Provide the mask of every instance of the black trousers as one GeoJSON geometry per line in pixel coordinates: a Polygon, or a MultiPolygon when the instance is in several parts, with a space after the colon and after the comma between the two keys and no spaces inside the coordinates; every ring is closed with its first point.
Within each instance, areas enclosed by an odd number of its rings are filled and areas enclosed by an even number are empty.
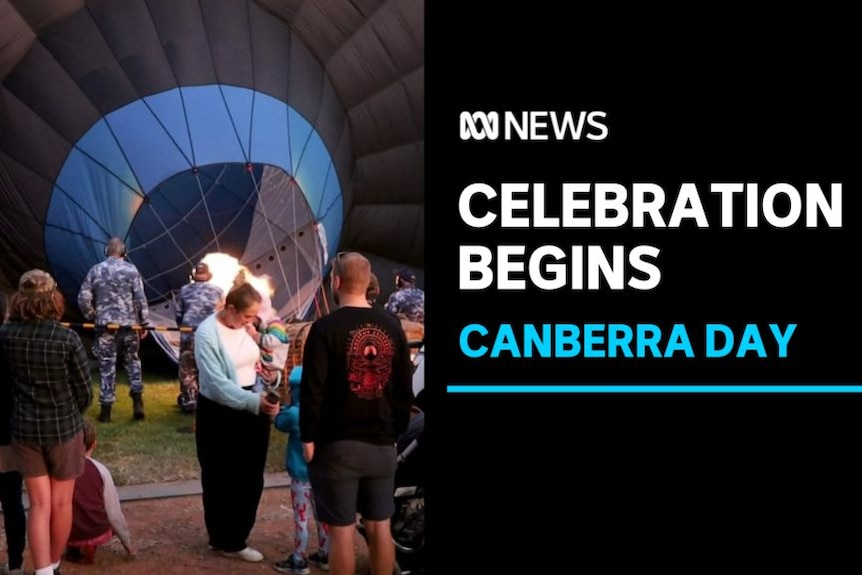
{"type": "Polygon", "coordinates": [[[14,471],[10,472],[0,473],[0,503],[3,511],[5,531],[8,549],[8,565],[10,569],[16,569],[22,567],[26,533],[26,517],[22,500],[22,485],[23,479],[20,473],[14,471]]]}
{"type": "Polygon", "coordinates": [[[209,544],[214,548],[230,552],[238,551],[246,547],[246,541],[255,523],[257,510],[264,485],[264,473],[272,420],[268,417],[226,407],[199,394],[196,415],[196,444],[201,473],[205,525],[209,535],[209,544]]]}

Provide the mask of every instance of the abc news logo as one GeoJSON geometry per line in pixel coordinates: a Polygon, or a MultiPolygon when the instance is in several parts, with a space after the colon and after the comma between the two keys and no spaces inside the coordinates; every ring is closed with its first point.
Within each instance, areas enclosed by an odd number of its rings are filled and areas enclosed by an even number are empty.
{"type": "MultiPolygon", "coordinates": [[[[576,116],[570,111],[562,112],[534,111],[518,113],[502,112],[502,139],[509,141],[514,139],[523,141],[570,140],[580,140],[584,138],[595,141],[604,140],[608,134],[608,128],[604,121],[606,113],[601,111],[581,112],[576,116]]],[[[501,133],[501,114],[495,111],[489,112],[469,112],[465,111],[460,113],[460,140],[499,140],[501,133]]]]}

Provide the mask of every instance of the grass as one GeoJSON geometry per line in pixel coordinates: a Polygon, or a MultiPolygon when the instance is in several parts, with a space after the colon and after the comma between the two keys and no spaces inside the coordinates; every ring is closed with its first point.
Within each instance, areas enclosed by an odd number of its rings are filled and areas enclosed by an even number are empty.
{"type": "MultiPolygon", "coordinates": [[[[141,421],[133,420],[128,384],[122,369],[118,370],[116,400],[113,406],[111,423],[98,423],[97,418],[100,408],[98,402],[98,370],[93,372],[93,402],[86,415],[96,424],[97,442],[94,457],[111,469],[115,482],[119,485],[140,484],[198,479],[200,471],[196,454],[195,437],[191,430],[194,417],[180,413],[176,403],[179,387],[175,366],[165,358],[146,357],[142,351],[144,382],[143,396],[146,418],[141,421]]],[[[272,427],[266,472],[283,471],[285,450],[288,436],[272,427]]]]}

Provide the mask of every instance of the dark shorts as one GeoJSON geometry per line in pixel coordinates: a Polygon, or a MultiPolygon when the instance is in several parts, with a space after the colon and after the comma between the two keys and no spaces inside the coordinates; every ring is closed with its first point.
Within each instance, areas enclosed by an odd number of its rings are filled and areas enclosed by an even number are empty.
{"type": "Polygon", "coordinates": [[[354,440],[341,440],[316,446],[314,456],[308,467],[319,520],[330,525],[343,526],[355,524],[357,511],[367,520],[378,521],[390,519],[394,512],[394,479],[396,467],[395,445],[376,445],[354,440]]]}
{"type": "Polygon", "coordinates": [[[26,478],[47,475],[54,479],[63,480],[75,479],[83,473],[85,460],[84,453],[83,431],[79,431],[74,437],[61,444],[52,446],[42,446],[18,443],[13,441],[12,446],[19,472],[26,478]]]}

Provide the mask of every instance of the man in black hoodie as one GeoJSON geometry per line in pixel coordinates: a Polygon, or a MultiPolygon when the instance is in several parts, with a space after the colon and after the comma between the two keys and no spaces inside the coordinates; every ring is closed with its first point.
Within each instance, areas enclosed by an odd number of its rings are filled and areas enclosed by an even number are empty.
{"type": "Polygon", "coordinates": [[[357,510],[363,517],[369,536],[370,563],[374,573],[391,573],[394,566],[394,548],[390,533],[390,518],[394,512],[394,478],[396,467],[395,439],[407,429],[413,400],[409,346],[399,321],[392,315],[369,304],[366,294],[371,272],[369,261],[358,252],[339,253],[333,264],[331,285],[341,308],[315,321],[310,329],[304,349],[302,377],[300,387],[300,431],[320,521],[331,526],[329,565],[331,575],[351,575],[355,570],[354,531],[357,510]]]}

